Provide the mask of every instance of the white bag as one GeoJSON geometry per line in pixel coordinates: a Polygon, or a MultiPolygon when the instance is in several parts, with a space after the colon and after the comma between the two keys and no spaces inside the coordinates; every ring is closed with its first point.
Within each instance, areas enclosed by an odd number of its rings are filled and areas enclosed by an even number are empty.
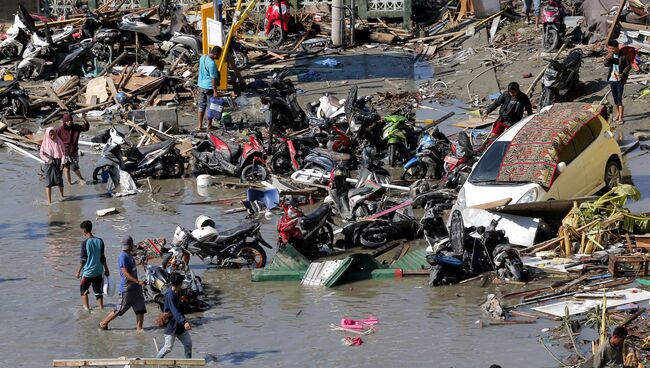
{"type": "Polygon", "coordinates": [[[113,297],[115,293],[115,285],[112,280],[110,276],[103,275],[103,281],[102,286],[103,294],[109,297],[113,297]]]}

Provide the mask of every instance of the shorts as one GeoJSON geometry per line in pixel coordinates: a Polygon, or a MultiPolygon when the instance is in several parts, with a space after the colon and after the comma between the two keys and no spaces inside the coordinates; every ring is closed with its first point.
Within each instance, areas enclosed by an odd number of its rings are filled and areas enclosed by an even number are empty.
{"type": "Polygon", "coordinates": [[[95,296],[98,300],[103,298],[103,294],[102,287],[103,279],[102,274],[98,276],[90,277],[82,277],[80,283],[80,294],[83,296],[88,294],[91,286],[92,286],[95,296]]]}
{"type": "Polygon", "coordinates": [[[503,122],[499,119],[494,122],[491,132],[492,135],[496,135],[496,136],[500,135],[508,129],[509,129],[511,125],[503,122]]]}
{"type": "Polygon", "coordinates": [[[199,112],[205,112],[207,108],[209,101],[210,97],[212,97],[213,93],[213,91],[199,87],[197,87],[198,94],[198,98],[197,105],[198,103],[199,112]]]}
{"type": "Polygon", "coordinates": [[[623,105],[624,83],[621,81],[610,81],[611,91],[614,102],[616,106],[621,106],[623,105]]]}
{"type": "Polygon", "coordinates": [[[135,314],[137,315],[146,313],[145,301],[142,289],[140,288],[134,288],[134,290],[127,291],[120,294],[120,302],[116,308],[115,312],[118,316],[122,316],[125,313],[130,309],[133,308],[135,314]]]}
{"type": "Polygon", "coordinates": [[[66,157],[66,159],[63,164],[64,167],[70,168],[70,170],[75,171],[79,170],[80,169],[79,164],[79,155],[77,154],[75,155],[66,157]]]}

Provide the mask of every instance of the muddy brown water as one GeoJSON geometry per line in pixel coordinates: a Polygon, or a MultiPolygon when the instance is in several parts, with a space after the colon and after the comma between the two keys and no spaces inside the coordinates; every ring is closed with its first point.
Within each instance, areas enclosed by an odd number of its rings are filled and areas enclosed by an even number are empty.
{"type": "MultiPolygon", "coordinates": [[[[210,366],[355,367],[427,366],[436,367],[487,367],[493,363],[510,366],[554,367],[554,363],[537,341],[541,328],[553,326],[553,322],[541,320],[536,325],[479,328],[477,321],[481,316],[479,306],[487,293],[495,291],[495,286],[481,287],[477,284],[429,288],[424,277],[356,282],[331,289],[300,286],[298,282],[251,283],[249,270],[225,270],[208,268],[194,258],[190,263],[206,283],[206,299],[215,306],[205,313],[188,315],[195,328],[191,331],[195,357],[206,357],[210,366]],[[348,348],[341,343],[342,333],[329,330],[330,324],[339,324],[342,317],[365,318],[370,313],[381,321],[375,334],[363,337],[364,345],[348,348]]],[[[233,227],[245,219],[243,214],[220,215],[226,206],[188,206],[181,203],[208,199],[198,195],[193,179],[151,181],[163,189],[153,197],[146,193],[124,198],[105,198],[103,186],[74,186],[66,189],[67,199],[46,206],[37,166],[32,161],[17,155],[0,151],[0,198],[2,238],[0,242],[3,256],[0,265],[0,319],[5,333],[0,348],[0,367],[47,367],[55,359],[132,356],[148,357],[155,354],[153,338],[162,341],[162,330],[152,326],[157,307],[149,303],[144,334],[135,335],[133,314],[129,313],[113,322],[109,331],[100,331],[96,325],[108,312],[95,308],[89,313],[82,310],[75,271],[78,264],[80,235],[78,224],[85,219],[93,220],[96,235],[103,238],[107,246],[106,253],[112,274],[117,276],[118,241],[124,234],[131,234],[137,240],[163,236],[170,239],[177,224],[190,227],[199,214],[208,214],[217,219],[221,228],[233,227]],[[121,214],[96,219],[95,210],[115,206],[121,214]]],[[[275,239],[276,217],[263,226],[263,236],[273,244],[275,239]]],[[[97,155],[85,155],[82,159],[82,172],[89,173],[97,155]]],[[[228,196],[239,192],[213,188],[209,192],[211,198],[228,196]]],[[[182,348],[179,344],[169,356],[182,358],[182,348]]],[[[116,297],[106,299],[109,310],[116,304],[116,297]]]]}

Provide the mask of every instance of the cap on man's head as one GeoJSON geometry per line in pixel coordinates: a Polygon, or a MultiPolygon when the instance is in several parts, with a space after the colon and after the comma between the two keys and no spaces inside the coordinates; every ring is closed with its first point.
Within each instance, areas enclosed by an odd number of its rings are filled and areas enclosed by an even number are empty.
{"type": "Polygon", "coordinates": [[[121,249],[124,250],[128,250],[132,247],[134,242],[133,241],[132,237],[127,235],[127,236],[124,237],[121,242],[121,249]]]}

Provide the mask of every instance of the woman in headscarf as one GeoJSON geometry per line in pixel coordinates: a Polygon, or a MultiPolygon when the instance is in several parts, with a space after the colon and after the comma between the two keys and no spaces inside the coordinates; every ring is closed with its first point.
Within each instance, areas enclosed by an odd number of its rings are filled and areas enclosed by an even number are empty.
{"type": "Polygon", "coordinates": [[[46,129],[45,134],[40,149],[40,156],[43,161],[45,161],[45,166],[44,170],[45,174],[46,192],[48,204],[51,204],[52,190],[52,186],[58,186],[62,197],[64,196],[63,187],[62,162],[64,162],[65,148],[63,141],[58,136],[54,128],[51,127],[46,129]]]}

